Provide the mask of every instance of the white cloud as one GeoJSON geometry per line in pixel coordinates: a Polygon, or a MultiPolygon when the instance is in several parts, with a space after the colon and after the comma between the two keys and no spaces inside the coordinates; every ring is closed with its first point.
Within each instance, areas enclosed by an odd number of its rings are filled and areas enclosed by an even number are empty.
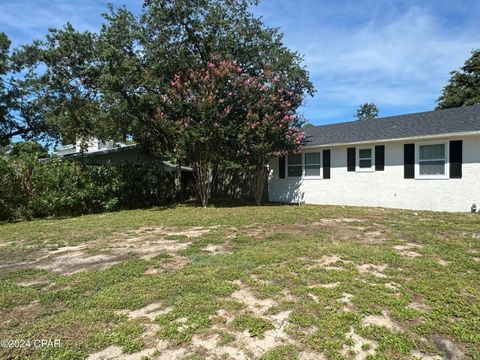
{"type": "MultiPolygon", "coordinates": [[[[431,7],[416,5],[412,2],[408,5],[398,2],[348,1],[339,6],[325,6],[323,2],[307,12],[301,2],[297,7],[298,11],[289,13],[285,18],[271,7],[265,11],[267,24],[282,25],[286,44],[304,54],[306,63],[318,92],[305,109],[306,114],[318,119],[338,111],[330,111],[331,106],[343,106],[343,116],[336,119],[350,120],[352,116],[352,107],[367,101],[374,101],[381,109],[398,108],[429,110],[435,106],[435,102],[449,77],[449,72],[461,66],[468,57],[471,50],[480,47],[479,22],[475,23],[463,26],[444,20],[451,14],[437,14],[431,7]]],[[[479,8],[474,6],[462,11],[478,12],[479,8]]]]}

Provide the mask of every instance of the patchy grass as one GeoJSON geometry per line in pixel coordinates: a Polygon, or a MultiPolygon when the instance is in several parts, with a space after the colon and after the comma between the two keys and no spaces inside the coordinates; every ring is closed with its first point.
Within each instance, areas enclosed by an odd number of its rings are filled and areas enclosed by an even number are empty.
{"type": "Polygon", "coordinates": [[[480,359],[480,216],[472,214],[453,214],[377,209],[310,206],[216,207],[204,209],[188,206],[129,211],[59,220],[44,220],[0,225],[0,339],[60,339],[61,347],[0,348],[0,358],[70,359],[118,357],[123,353],[154,359],[251,358],[276,359],[376,359],[449,358],[463,354],[465,358],[480,359]]]}

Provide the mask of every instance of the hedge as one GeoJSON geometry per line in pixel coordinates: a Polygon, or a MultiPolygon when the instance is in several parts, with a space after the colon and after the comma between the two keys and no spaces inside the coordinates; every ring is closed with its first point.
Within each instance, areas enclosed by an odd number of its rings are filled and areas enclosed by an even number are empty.
{"type": "Polygon", "coordinates": [[[126,164],[111,164],[95,165],[74,161],[66,161],[55,158],[42,162],[32,157],[14,158],[0,158],[0,220],[25,219],[40,217],[50,217],[69,216],[130,208],[146,207],[171,203],[174,199],[174,176],[163,170],[160,164],[146,164],[142,165],[126,164]]]}

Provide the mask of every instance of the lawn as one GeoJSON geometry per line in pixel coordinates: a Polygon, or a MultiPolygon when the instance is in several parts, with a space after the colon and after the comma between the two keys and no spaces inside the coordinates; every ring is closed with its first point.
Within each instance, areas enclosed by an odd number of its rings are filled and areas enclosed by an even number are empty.
{"type": "Polygon", "coordinates": [[[128,211],[56,220],[42,220],[0,225],[0,339],[31,340],[22,347],[9,347],[2,342],[0,358],[65,359],[101,359],[112,358],[135,359],[345,359],[480,359],[480,215],[454,214],[378,209],[313,206],[216,206],[206,209],[183,205],[175,207],[128,211]],[[33,340],[58,340],[57,345],[33,346],[33,340]]]}

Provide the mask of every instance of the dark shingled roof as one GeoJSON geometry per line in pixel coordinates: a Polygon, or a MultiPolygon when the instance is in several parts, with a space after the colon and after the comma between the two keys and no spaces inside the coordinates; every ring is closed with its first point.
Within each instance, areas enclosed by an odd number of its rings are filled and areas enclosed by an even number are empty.
{"type": "Polygon", "coordinates": [[[307,138],[306,146],[353,143],[359,142],[385,140],[434,135],[480,131],[480,105],[462,107],[418,113],[365,120],[360,120],[329,125],[308,127],[305,130],[307,138]]]}

